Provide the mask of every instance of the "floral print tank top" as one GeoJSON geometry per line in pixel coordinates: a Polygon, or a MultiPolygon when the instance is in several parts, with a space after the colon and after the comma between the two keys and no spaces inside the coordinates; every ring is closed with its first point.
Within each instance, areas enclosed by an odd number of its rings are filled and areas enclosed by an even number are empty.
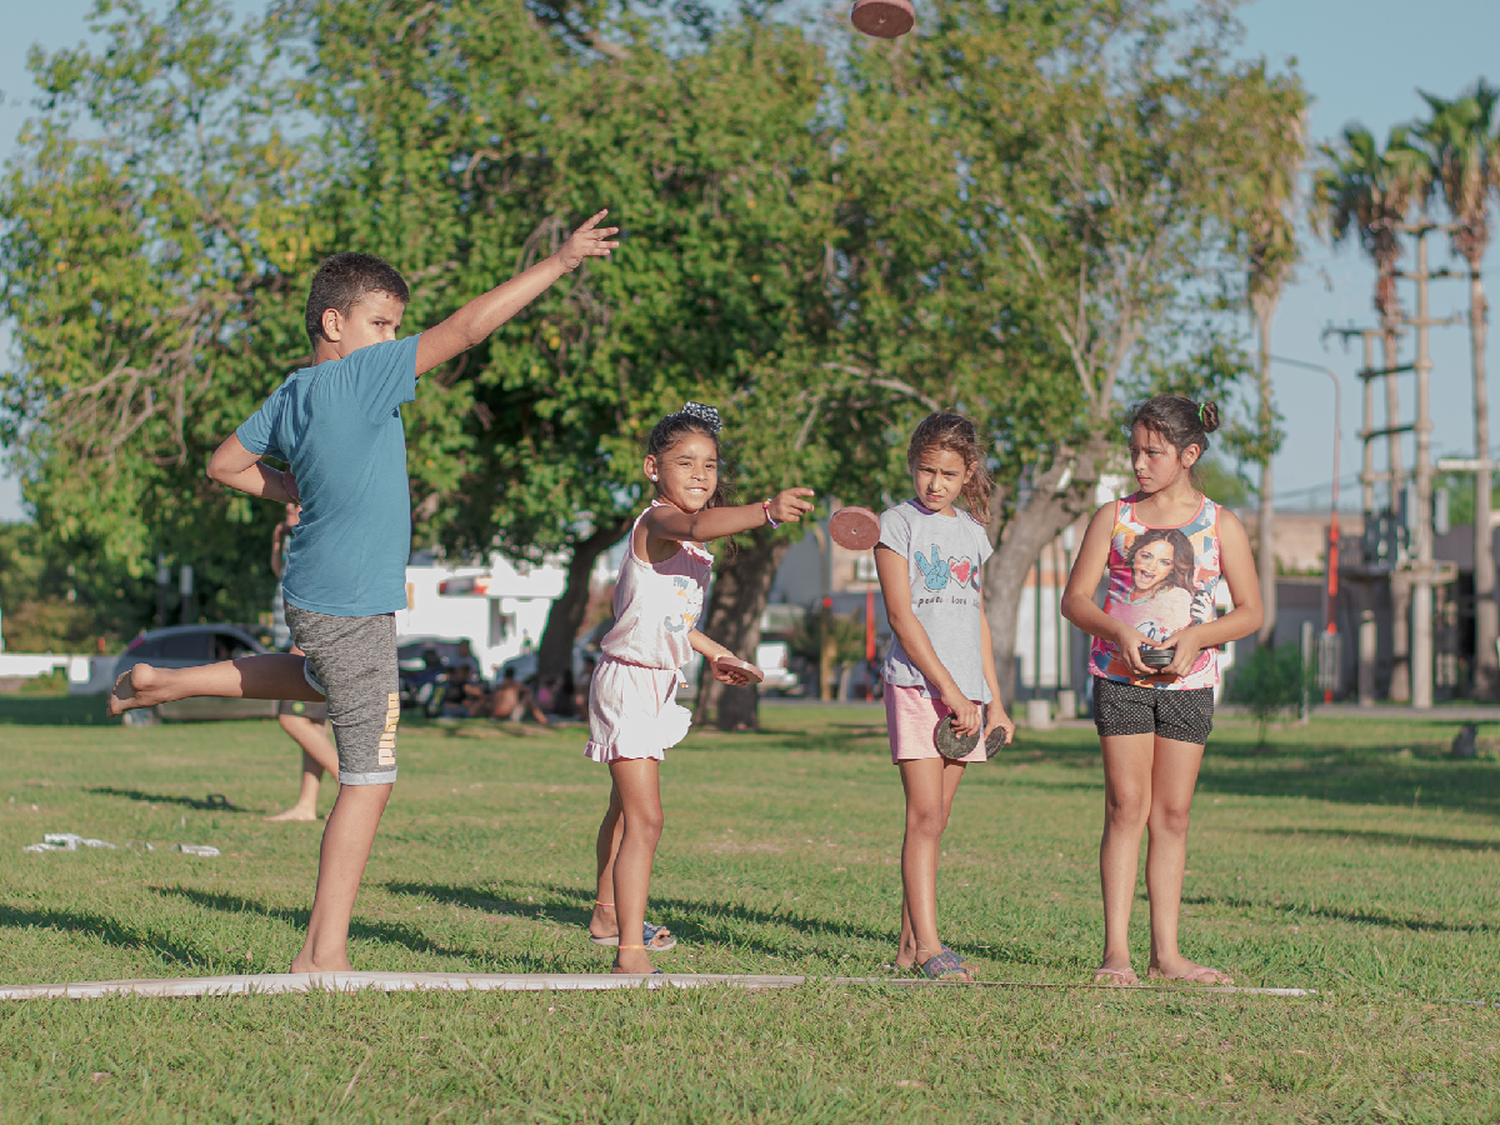
{"type": "MultiPolygon", "coordinates": [[[[1221,575],[1218,504],[1203,496],[1198,511],[1187,523],[1173,527],[1153,527],[1136,516],[1137,494],[1117,501],[1108,562],[1108,592],[1104,609],[1108,615],[1135,628],[1153,642],[1162,641],[1189,625],[1206,622],[1216,616],[1215,599],[1221,575]]],[[[1217,649],[1204,648],[1187,676],[1163,675],[1136,678],[1111,641],[1095,637],[1091,647],[1090,668],[1095,676],[1141,686],[1174,690],[1188,690],[1215,686],[1219,680],[1217,649]]]]}

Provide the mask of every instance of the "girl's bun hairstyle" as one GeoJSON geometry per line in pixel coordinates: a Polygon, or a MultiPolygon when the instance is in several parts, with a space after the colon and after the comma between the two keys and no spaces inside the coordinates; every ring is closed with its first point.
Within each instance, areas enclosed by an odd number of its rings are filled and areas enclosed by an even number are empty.
{"type": "Polygon", "coordinates": [[[727,474],[722,463],[722,452],[718,436],[722,426],[719,412],[713,407],[689,401],[682,409],[663,418],[651,430],[647,444],[647,453],[659,459],[688,434],[698,433],[711,439],[720,458],[717,487],[705,507],[710,508],[721,506],[727,501],[727,474]]]}
{"type": "Polygon", "coordinates": [[[928,416],[921,421],[914,432],[908,448],[908,468],[914,472],[923,453],[933,448],[956,453],[962,457],[966,467],[974,470],[961,493],[972,516],[983,525],[990,522],[990,501],[993,484],[984,453],[979,443],[977,429],[969,419],[955,413],[939,412],[928,416]]]}
{"type": "Polygon", "coordinates": [[[1198,446],[1200,459],[1208,450],[1209,446],[1207,435],[1220,427],[1220,415],[1217,405],[1212,402],[1197,403],[1185,397],[1171,394],[1158,394],[1136,406],[1130,417],[1128,427],[1132,431],[1138,424],[1165,440],[1180,453],[1193,445],[1198,446]]]}

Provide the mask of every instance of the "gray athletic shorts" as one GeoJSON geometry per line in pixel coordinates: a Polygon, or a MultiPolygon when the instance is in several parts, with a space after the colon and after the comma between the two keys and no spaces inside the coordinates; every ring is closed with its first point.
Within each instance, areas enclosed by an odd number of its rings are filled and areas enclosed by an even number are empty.
{"type": "Polygon", "coordinates": [[[393,783],[397,778],[396,739],[400,710],[395,615],[343,617],[320,614],[286,604],[286,618],[296,644],[305,654],[307,683],[326,697],[328,720],[334,731],[339,761],[340,785],[373,785],[393,783]]]}
{"type": "Polygon", "coordinates": [[[1140,686],[1096,676],[1094,680],[1093,713],[1098,734],[1103,737],[1149,734],[1165,739],[1205,746],[1212,729],[1214,705],[1212,688],[1182,690],[1140,686]]]}

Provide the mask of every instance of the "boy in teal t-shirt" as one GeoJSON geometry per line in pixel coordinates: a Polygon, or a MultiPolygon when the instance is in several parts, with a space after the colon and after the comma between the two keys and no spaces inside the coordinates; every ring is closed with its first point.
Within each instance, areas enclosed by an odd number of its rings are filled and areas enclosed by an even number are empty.
{"type": "Polygon", "coordinates": [[[409,294],[398,272],[373,255],[339,253],[325,261],[312,282],[306,324],[314,349],[313,365],[294,372],[214,453],[207,474],[221,484],[258,497],[303,506],[284,572],[285,611],[297,646],[307,655],[269,654],[183,669],[161,669],[138,663],[119,678],[108,701],[110,715],[197,695],[322,702],[326,698],[339,753],[339,795],[326,821],[315,898],[304,945],[291,966],[293,972],[348,970],[347,937],[354,901],[379,822],[396,776],[396,732],[400,714],[393,612],[406,606],[404,570],[410,547],[410,505],[401,404],[415,399],[417,377],[475,346],[589,256],[609,258],[618,228],[598,226],[608,212],[601,211],[577,229],[557,253],[467,304],[434,328],[407,339],[396,339],[409,294]],[[260,461],[264,454],[286,461],[290,468],[280,472],[260,461]]]}

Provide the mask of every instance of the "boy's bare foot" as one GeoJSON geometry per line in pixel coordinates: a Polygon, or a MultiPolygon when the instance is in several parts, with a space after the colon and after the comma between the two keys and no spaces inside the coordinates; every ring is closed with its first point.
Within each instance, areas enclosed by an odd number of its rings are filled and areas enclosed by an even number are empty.
{"type": "Polygon", "coordinates": [[[352,966],[345,955],[323,964],[314,963],[311,957],[300,953],[291,964],[289,971],[293,973],[346,972],[353,971],[352,966]]]}
{"type": "Polygon", "coordinates": [[[144,663],[139,663],[118,677],[107,702],[107,714],[113,718],[129,710],[154,706],[172,699],[164,690],[162,671],[144,663]]]}
{"type": "Polygon", "coordinates": [[[1223,971],[1183,959],[1168,968],[1152,964],[1148,969],[1148,977],[1153,980],[1176,981],[1209,985],[1233,985],[1234,981],[1231,975],[1223,971]]]}
{"type": "Polygon", "coordinates": [[[640,945],[621,945],[618,950],[611,972],[615,974],[652,974],[656,971],[647,954],[645,947],[640,945]]]}
{"type": "Polygon", "coordinates": [[[263,820],[269,822],[314,822],[319,819],[314,809],[307,809],[300,806],[295,806],[278,814],[265,816],[263,820]]]}
{"type": "Polygon", "coordinates": [[[1101,967],[1095,970],[1093,977],[1093,983],[1100,986],[1113,987],[1122,987],[1135,986],[1141,984],[1138,977],[1131,967],[1127,965],[1123,968],[1101,967]]]}

